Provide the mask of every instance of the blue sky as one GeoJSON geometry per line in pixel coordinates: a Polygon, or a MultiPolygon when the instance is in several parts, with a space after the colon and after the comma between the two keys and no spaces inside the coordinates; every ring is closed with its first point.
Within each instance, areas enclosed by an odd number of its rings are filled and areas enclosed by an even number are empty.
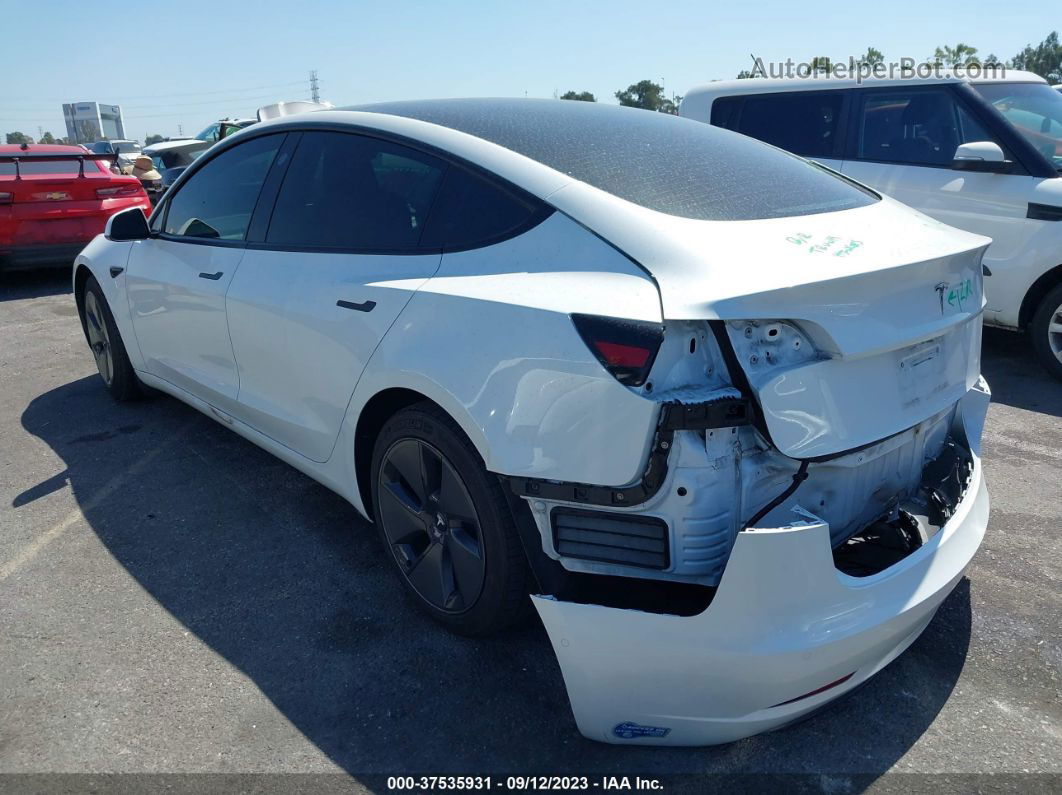
{"type": "Polygon", "coordinates": [[[751,65],[750,51],[768,60],[859,56],[869,45],[879,48],[890,61],[906,56],[922,60],[938,45],[964,42],[1007,59],[1062,25],[1055,2],[878,3],[762,1],[758,3],[666,2],[502,2],[326,2],[314,0],[116,2],[0,0],[3,40],[0,50],[0,133],[17,129],[37,137],[39,127],[65,135],[60,104],[76,100],[122,104],[128,135],[142,140],[147,133],[193,134],[221,116],[251,116],[259,104],[309,97],[308,71],[318,69],[322,97],[339,105],[379,100],[457,96],[549,96],[569,89],[590,90],[601,100],[614,102],[613,93],[641,79],[663,80],[670,95],[711,79],[730,78],[751,65]]]}

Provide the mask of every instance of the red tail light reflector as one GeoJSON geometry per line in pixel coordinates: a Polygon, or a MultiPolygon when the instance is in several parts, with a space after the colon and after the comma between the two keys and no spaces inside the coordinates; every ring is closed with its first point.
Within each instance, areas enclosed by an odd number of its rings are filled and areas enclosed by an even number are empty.
{"type": "Polygon", "coordinates": [[[138,195],[143,191],[139,182],[134,184],[124,184],[111,186],[97,189],[96,194],[98,198],[114,198],[118,197],[138,195]]]}
{"type": "Polygon", "coordinates": [[[791,704],[804,699],[814,696],[838,686],[848,681],[856,672],[852,672],[847,675],[816,689],[804,694],[771,706],[772,708],[791,704]]]}
{"type": "Polygon", "coordinates": [[[572,314],[572,320],[577,330],[590,350],[610,374],[626,386],[640,386],[645,383],[663,339],[663,326],[657,323],[579,314],[572,314]]]}

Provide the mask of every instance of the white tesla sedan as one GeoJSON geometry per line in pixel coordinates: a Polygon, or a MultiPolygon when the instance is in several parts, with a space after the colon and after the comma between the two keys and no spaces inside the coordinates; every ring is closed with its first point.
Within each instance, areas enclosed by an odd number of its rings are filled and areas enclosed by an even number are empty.
{"type": "Polygon", "coordinates": [[[456,632],[494,633],[520,616],[530,593],[559,659],[579,728],[590,738],[612,742],[690,745],[725,742],[792,721],[866,681],[915,640],[960,578],[982,540],[989,512],[978,449],[990,392],[979,374],[983,254],[990,241],[941,224],[812,163],[729,131],[662,114],[586,103],[526,100],[450,100],[385,104],[289,117],[256,125],[219,143],[189,167],[147,222],[140,212],[119,213],[75,261],[73,286],[88,340],[110,393],[125,400],[147,386],[178,397],[338,492],[375,523],[397,571],[423,610],[456,632]]]}

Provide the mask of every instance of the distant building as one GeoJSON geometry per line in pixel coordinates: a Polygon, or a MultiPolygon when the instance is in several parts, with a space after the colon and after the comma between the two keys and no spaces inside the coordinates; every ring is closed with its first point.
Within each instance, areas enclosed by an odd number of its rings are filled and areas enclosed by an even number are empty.
{"type": "Polygon", "coordinates": [[[68,136],[73,143],[89,143],[101,140],[120,139],[126,138],[121,110],[120,106],[103,104],[92,102],[63,103],[63,111],[68,136]]]}

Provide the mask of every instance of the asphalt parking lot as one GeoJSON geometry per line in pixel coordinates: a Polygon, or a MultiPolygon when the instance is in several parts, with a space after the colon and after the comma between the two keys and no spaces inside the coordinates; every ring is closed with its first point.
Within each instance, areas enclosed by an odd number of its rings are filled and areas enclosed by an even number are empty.
{"type": "Polygon", "coordinates": [[[589,742],[577,733],[549,642],[537,621],[498,640],[469,642],[449,635],[416,612],[388,568],[373,530],[340,498],[199,413],[168,397],[116,406],[103,390],[82,336],[64,274],[36,274],[0,282],[0,771],[30,773],[345,772],[364,784],[374,775],[412,773],[547,773],[641,775],[685,773],[814,773],[837,792],[860,788],[885,773],[1062,772],[1062,386],[1042,373],[1017,335],[986,331],[983,369],[995,394],[985,433],[984,461],[994,506],[988,536],[972,567],[923,636],[899,659],[859,691],[803,724],[722,747],[693,749],[625,749],[589,742]]]}

